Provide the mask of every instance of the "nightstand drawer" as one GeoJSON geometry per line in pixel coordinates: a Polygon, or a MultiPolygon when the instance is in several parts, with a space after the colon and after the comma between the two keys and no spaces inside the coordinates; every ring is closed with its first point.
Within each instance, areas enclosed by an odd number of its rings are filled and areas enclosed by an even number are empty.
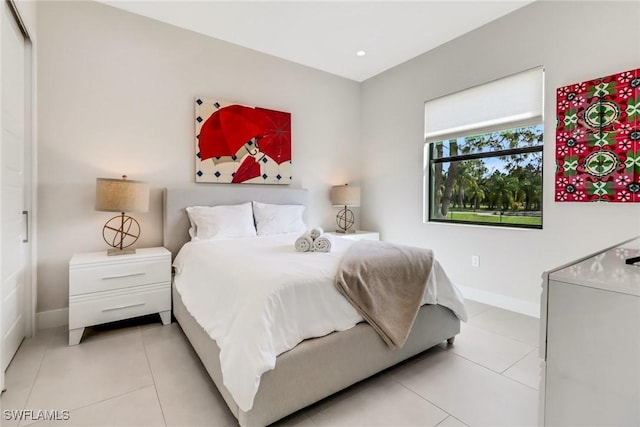
{"type": "Polygon", "coordinates": [[[96,265],[88,267],[79,267],[70,269],[69,292],[70,296],[131,287],[140,285],[164,282],[170,282],[171,278],[170,263],[163,259],[158,259],[154,260],[150,260],[131,262],[122,262],[115,264],[96,265]]]}
{"type": "Polygon", "coordinates": [[[109,291],[86,295],[70,296],[69,317],[69,329],[73,329],[88,326],[120,320],[170,310],[171,304],[170,282],[166,282],[113,291],[109,291]]]}

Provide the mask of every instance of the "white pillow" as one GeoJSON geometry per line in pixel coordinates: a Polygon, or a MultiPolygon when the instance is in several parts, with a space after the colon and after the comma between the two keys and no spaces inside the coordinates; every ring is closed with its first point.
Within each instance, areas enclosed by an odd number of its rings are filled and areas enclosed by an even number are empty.
{"type": "Polygon", "coordinates": [[[190,234],[196,234],[192,236],[192,240],[218,239],[226,238],[249,237],[256,236],[251,203],[248,202],[240,205],[223,205],[210,207],[204,206],[195,206],[186,208],[190,220],[193,225],[190,234]]]}
{"type": "Polygon", "coordinates": [[[191,239],[192,240],[196,240],[196,226],[190,214],[189,213],[189,208],[186,208],[190,225],[188,232],[191,239]]]}
{"type": "Polygon", "coordinates": [[[307,229],[303,219],[304,205],[285,205],[267,204],[253,201],[253,212],[258,236],[299,232],[303,232],[307,229]]]}

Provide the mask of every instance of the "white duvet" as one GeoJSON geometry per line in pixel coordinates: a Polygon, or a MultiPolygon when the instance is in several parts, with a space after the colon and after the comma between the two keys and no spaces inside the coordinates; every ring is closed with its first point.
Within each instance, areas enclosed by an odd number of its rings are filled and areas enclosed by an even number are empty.
{"type": "MultiPolygon", "coordinates": [[[[298,234],[272,236],[188,242],[180,251],[174,262],[176,270],[174,284],[187,310],[216,342],[220,350],[220,362],[224,383],[241,410],[248,411],[252,408],[262,373],[275,368],[276,356],[292,348],[304,339],[321,336],[353,327],[363,319],[337,290],[334,282],[340,258],[353,241],[341,238],[334,238],[331,253],[303,253],[294,251],[294,242],[298,234]]],[[[423,300],[424,303],[439,304],[449,308],[462,320],[466,320],[466,314],[461,295],[436,260],[423,300]]]]}

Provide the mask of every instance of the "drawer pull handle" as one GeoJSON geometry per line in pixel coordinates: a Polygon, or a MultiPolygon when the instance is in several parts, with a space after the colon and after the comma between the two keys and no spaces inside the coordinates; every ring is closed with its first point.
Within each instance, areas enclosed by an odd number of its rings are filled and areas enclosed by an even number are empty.
{"type": "Polygon", "coordinates": [[[26,237],[21,241],[24,243],[28,243],[29,241],[29,211],[25,210],[24,209],[22,213],[25,217],[25,221],[26,219],[25,226],[25,231],[26,237]]]}
{"type": "Polygon", "coordinates": [[[115,307],[103,309],[102,312],[107,312],[111,311],[118,310],[135,307],[142,306],[146,304],[144,303],[136,303],[138,304],[133,304],[115,307]]]}
{"type": "Polygon", "coordinates": [[[139,272],[137,273],[130,273],[118,275],[102,277],[102,280],[106,280],[113,279],[129,277],[144,275],[147,273],[143,272],[139,272]]]}

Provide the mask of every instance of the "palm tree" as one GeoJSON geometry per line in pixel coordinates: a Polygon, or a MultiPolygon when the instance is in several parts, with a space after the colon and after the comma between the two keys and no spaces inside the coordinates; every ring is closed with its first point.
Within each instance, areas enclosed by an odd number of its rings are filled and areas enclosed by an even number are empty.
{"type": "Polygon", "coordinates": [[[510,209],[514,200],[514,196],[517,186],[518,181],[517,178],[511,177],[496,170],[490,177],[487,187],[489,188],[490,195],[490,199],[495,207],[503,211],[510,209]]]}
{"type": "Polygon", "coordinates": [[[467,189],[466,193],[470,200],[473,207],[474,211],[480,209],[480,203],[486,198],[486,194],[483,188],[477,180],[469,180],[467,189]]]}

